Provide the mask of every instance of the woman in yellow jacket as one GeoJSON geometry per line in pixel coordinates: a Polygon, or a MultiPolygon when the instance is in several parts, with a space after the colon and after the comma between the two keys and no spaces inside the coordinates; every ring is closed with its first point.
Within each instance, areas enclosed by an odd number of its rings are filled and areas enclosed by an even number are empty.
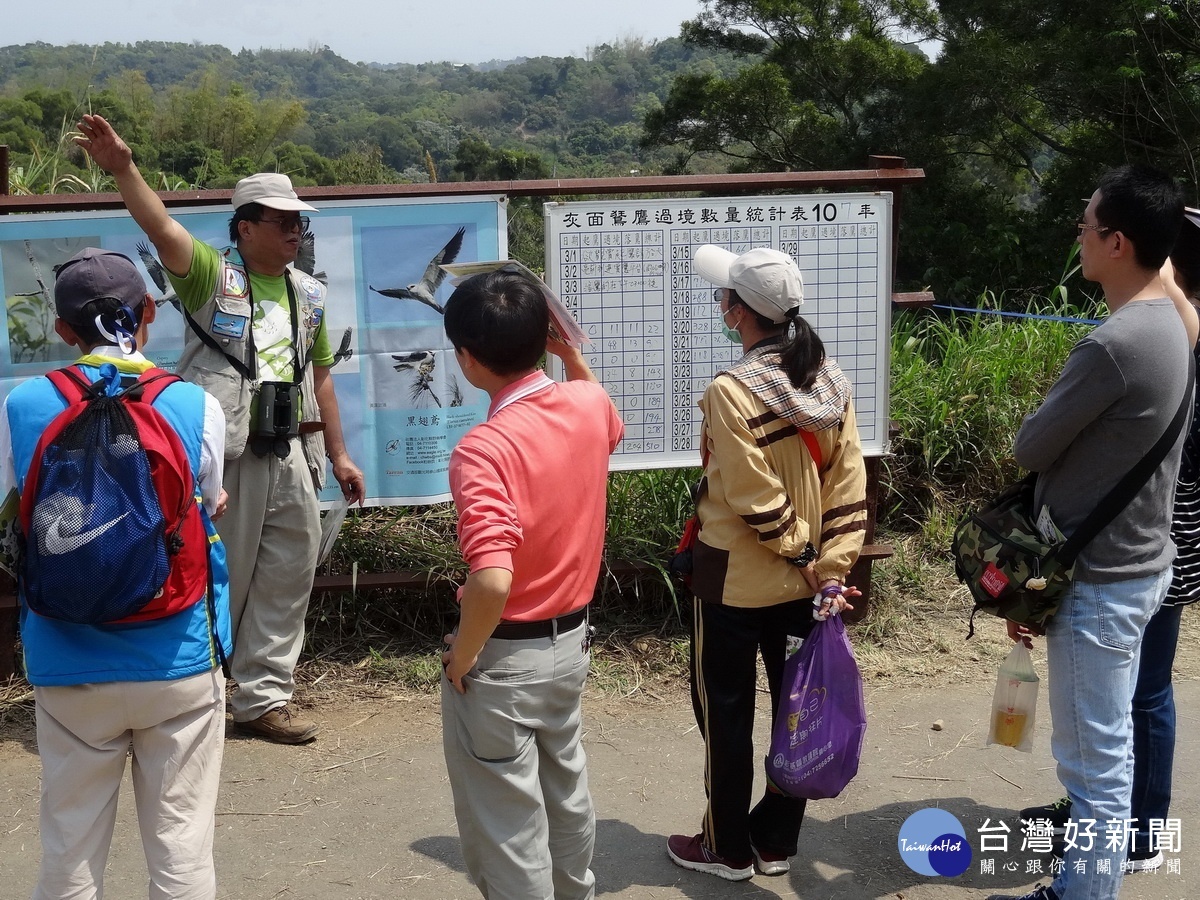
{"type": "Polygon", "coordinates": [[[796,847],[806,801],[785,796],[770,787],[751,811],[754,766],[753,729],[758,655],[764,660],[774,711],[779,710],[782,673],[788,639],[803,640],[817,619],[841,612],[858,592],[844,583],[863,545],[866,523],[865,473],[848,381],[809,324],[797,314],[803,299],[803,279],[793,259],[782,252],[760,247],[739,256],[710,244],[695,250],[694,269],[715,285],[726,337],[743,345],[743,358],[715,378],[702,396],[704,476],[697,505],[701,528],[693,556],[692,590],[695,594],[692,652],[692,694],[697,720],[705,740],[705,780],[708,802],[700,834],[669,837],[668,854],[680,866],[735,881],[787,872],[796,847]]]}

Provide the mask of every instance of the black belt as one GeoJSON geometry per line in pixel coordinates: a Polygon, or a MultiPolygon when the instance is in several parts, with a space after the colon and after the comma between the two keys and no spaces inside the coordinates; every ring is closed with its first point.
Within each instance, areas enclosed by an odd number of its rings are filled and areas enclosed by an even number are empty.
{"type": "Polygon", "coordinates": [[[585,621],[587,614],[587,607],[585,606],[577,610],[554,619],[526,622],[500,622],[492,633],[492,637],[507,640],[523,640],[550,637],[573,630],[585,621]]]}

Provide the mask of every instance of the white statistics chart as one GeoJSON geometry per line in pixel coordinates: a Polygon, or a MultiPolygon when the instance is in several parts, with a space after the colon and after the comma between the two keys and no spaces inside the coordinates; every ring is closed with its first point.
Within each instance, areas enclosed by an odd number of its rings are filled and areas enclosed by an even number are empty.
{"type": "Polygon", "coordinates": [[[888,340],[890,328],[892,194],[874,193],[576,202],[546,205],[546,278],[592,340],[582,348],[590,366],[612,396],[625,422],[625,437],[612,463],[614,470],[698,465],[701,416],[697,402],[714,375],[740,358],[742,348],[725,339],[713,287],[692,271],[692,254],[699,245],[715,244],[738,254],[757,247],[773,247],[793,256],[803,275],[806,301],[799,312],[812,324],[853,385],[853,396],[864,453],[875,456],[885,452],[888,420],[888,340]]]}

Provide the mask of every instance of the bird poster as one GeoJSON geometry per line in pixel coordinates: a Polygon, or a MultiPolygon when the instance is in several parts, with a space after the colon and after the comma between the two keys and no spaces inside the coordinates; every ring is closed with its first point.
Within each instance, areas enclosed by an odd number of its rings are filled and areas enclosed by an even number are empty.
{"type": "MultiPolygon", "coordinates": [[[[487,415],[488,397],[464,379],[442,326],[442,309],[453,288],[441,266],[459,260],[498,259],[507,255],[507,221],[504,200],[491,194],[450,198],[379,198],[314,202],[320,211],[309,215],[292,267],[314,296],[324,295],[319,342],[328,362],[348,449],[367,477],[367,505],[420,504],[448,499],[448,456],[462,434],[487,415]]],[[[77,354],[54,334],[53,286],[56,268],[84,247],[95,246],[125,254],[140,270],[157,313],[144,352],[155,364],[173,371],[190,334],[171,275],[164,270],[155,247],[124,210],[88,210],[88,196],[81,195],[75,212],[0,217],[0,285],[4,290],[7,314],[0,322],[0,400],[20,381],[73,360],[77,354]]],[[[229,245],[229,201],[215,199],[212,205],[168,209],[194,238],[223,251],[229,245]]],[[[331,477],[321,500],[331,506],[339,492],[331,477]]],[[[255,324],[267,313],[256,308],[255,324]]]]}

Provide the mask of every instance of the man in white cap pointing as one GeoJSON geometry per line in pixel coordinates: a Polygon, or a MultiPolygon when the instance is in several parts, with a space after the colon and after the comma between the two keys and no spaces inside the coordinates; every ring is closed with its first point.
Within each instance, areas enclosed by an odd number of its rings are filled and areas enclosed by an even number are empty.
{"type": "Polygon", "coordinates": [[[114,178],[131,215],[155,246],[190,325],[178,372],[219,399],[227,418],[225,480],[230,505],[218,528],[228,552],[234,643],[231,672],[239,687],[230,700],[236,729],[282,743],[304,743],[316,737],[318,726],[291,709],[295,667],[303,642],[305,616],[317,561],[320,527],[317,493],[325,478],[325,455],[331,460],[334,475],[350,503],[364,498],[364,476],[347,453],[330,368],[334,360],[324,325],[325,288],[319,281],[292,268],[309,221],[302,213],[318,211],[298,198],[287,175],[262,172],[240,180],[233,193],[229,248],[221,251],[195,239],[172,217],[135,168],[130,149],[101,116],[84,115],[76,142],[114,178]]]}

